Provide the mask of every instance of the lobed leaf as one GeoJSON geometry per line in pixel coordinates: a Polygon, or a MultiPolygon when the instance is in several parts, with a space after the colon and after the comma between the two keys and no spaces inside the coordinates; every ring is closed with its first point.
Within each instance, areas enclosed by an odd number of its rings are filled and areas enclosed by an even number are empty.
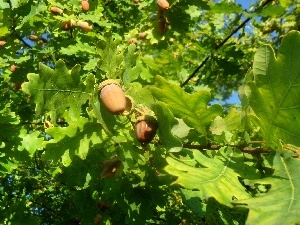
{"type": "Polygon", "coordinates": [[[89,121],[88,119],[81,117],[78,119],[74,119],[70,120],[68,127],[53,127],[46,130],[46,133],[52,137],[52,139],[48,141],[44,141],[43,146],[45,148],[45,152],[43,156],[44,160],[52,160],[56,162],[61,159],[64,166],[69,166],[71,163],[75,155],[79,156],[81,159],[85,159],[89,151],[89,148],[96,144],[102,143],[101,135],[99,135],[101,129],[99,125],[93,121],[89,121]]]}
{"type": "Polygon", "coordinates": [[[245,207],[250,209],[246,224],[262,224],[283,225],[298,224],[300,223],[299,214],[300,203],[299,199],[300,193],[300,181],[299,176],[300,160],[292,157],[289,151],[284,151],[282,156],[277,152],[273,160],[274,174],[270,177],[258,180],[250,180],[250,185],[263,184],[271,185],[269,192],[258,197],[250,198],[233,202],[237,207],[245,207]]]}
{"type": "Polygon", "coordinates": [[[206,128],[212,121],[215,117],[222,114],[222,109],[221,105],[216,104],[209,107],[208,106],[211,96],[209,91],[203,90],[197,92],[192,94],[185,93],[180,87],[174,84],[169,83],[164,79],[158,75],[157,80],[158,84],[158,88],[151,88],[152,95],[158,100],[164,102],[171,111],[176,117],[182,118],[187,125],[200,131],[201,133],[206,134],[206,128]]]}
{"type": "MultiPolygon", "coordinates": [[[[242,199],[251,197],[246,191],[246,190],[238,180],[239,174],[235,170],[238,163],[241,169],[244,165],[244,164],[234,159],[235,153],[229,146],[218,152],[220,158],[216,157],[213,159],[206,156],[199,151],[193,151],[194,160],[202,166],[200,167],[196,167],[188,165],[171,157],[167,157],[168,164],[164,170],[170,174],[178,177],[174,184],[178,184],[184,187],[184,188],[193,190],[195,189],[200,191],[202,198],[207,199],[211,197],[215,198],[219,203],[232,207],[231,203],[232,199],[242,199]],[[227,149],[231,152],[227,154],[223,151],[227,149]]],[[[249,170],[249,174],[254,171],[249,170]]]]}
{"type": "Polygon", "coordinates": [[[40,74],[36,74],[30,73],[27,75],[29,82],[25,82],[22,86],[22,90],[33,97],[36,105],[36,110],[37,114],[49,113],[54,123],[57,117],[63,115],[64,112],[68,107],[71,115],[75,117],[80,115],[81,107],[87,100],[90,95],[93,91],[95,82],[93,75],[88,75],[85,80],[85,82],[82,81],[80,73],[80,66],[76,64],[69,72],[63,60],[58,60],[55,65],[55,69],[54,70],[47,66],[40,63],[40,74]]]}
{"type": "Polygon", "coordinates": [[[278,55],[276,60],[273,49],[270,46],[266,45],[260,48],[255,54],[253,68],[254,80],[246,83],[252,93],[248,93],[248,100],[250,106],[258,117],[251,120],[260,127],[265,141],[268,146],[275,147],[279,145],[278,138],[287,143],[299,146],[300,144],[300,132],[299,128],[300,122],[300,91],[299,87],[300,83],[300,50],[300,32],[294,31],[287,34],[283,40],[281,45],[278,51],[278,55]]]}

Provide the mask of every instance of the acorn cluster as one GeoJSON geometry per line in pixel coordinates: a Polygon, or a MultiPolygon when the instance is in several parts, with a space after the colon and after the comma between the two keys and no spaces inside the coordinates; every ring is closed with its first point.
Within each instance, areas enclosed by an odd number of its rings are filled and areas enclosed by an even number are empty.
{"type": "MultiPolygon", "coordinates": [[[[68,21],[64,21],[61,25],[61,29],[65,31],[71,30],[72,29],[76,27],[80,28],[84,31],[91,31],[93,28],[89,23],[81,20],[77,21],[76,21],[72,19],[68,21]]],[[[63,10],[60,8],[56,6],[52,6],[50,9],[51,13],[55,15],[59,15],[63,14],[63,10]]],[[[90,7],[89,4],[88,0],[82,0],[81,3],[81,5],[82,11],[87,12],[88,12],[90,7]]]]}
{"type": "Polygon", "coordinates": [[[143,144],[147,144],[151,142],[155,136],[158,125],[157,121],[153,115],[153,114],[148,108],[144,107],[141,108],[135,107],[133,101],[131,97],[125,95],[120,85],[117,81],[112,79],[108,79],[99,84],[99,93],[101,101],[109,113],[116,115],[128,115],[135,111],[134,118],[135,116],[134,130],[135,128],[135,134],[138,141],[143,144]]]}

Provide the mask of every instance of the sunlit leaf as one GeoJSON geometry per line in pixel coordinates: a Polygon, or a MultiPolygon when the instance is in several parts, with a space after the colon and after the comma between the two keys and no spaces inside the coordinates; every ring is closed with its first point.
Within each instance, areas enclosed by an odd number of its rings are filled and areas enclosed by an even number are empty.
{"type": "Polygon", "coordinates": [[[84,82],[81,78],[80,67],[78,64],[70,70],[68,70],[63,60],[60,60],[56,62],[54,70],[44,64],[40,64],[40,74],[34,74],[32,73],[28,74],[28,78],[29,82],[24,83],[22,86],[22,90],[33,97],[36,104],[36,111],[38,114],[49,113],[55,124],[55,122],[57,117],[62,115],[67,108],[69,108],[70,114],[75,117],[79,115],[81,111],[81,106],[86,102],[93,91],[95,82],[93,75],[88,75],[84,82]]]}
{"type": "Polygon", "coordinates": [[[206,134],[206,126],[210,124],[214,118],[222,113],[222,107],[216,104],[209,107],[208,106],[211,97],[209,91],[204,90],[191,94],[186,93],[177,85],[169,83],[161,77],[159,75],[157,78],[158,88],[151,88],[151,91],[154,97],[158,100],[164,102],[171,111],[176,117],[182,118],[187,125],[194,128],[198,130],[204,134],[206,134]]]}
{"type": "MultiPolygon", "coordinates": [[[[199,151],[193,151],[194,160],[202,166],[200,167],[196,167],[188,165],[176,159],[169,157],[167,158],[168,166],[165,167],[166,172],[178,178],[173,184],[178,184],[187,189],[195,189],[201,191],[201,197],[207,199],[211,197],[215,198],[220,203],[228,206],[232,206],[230,202],[234,199],[242,199],[251,197],[246,191],[246,190],[238,180],[239,174],[235,170],[238,162],[234,160],[235,152],[228,148],[229,154],[221,150],[217,153],[220,154],[220,158],[216,157],[213,159],[206,156],[199,151]]],[[[242,162],[239,166],[243,166],[242,162]]]]}
{"type": "Polygon", "coordinates": [[[272,186],[268,192],[257,197],[237,201],[233,204],[241,207],[245,207],[250,209],[246,224],[271,224],[275,225],[288,224],[296,224],[300,223],[299,214],[299,209],[300,205],[299,201],[300,191],[299,172],[300,164],[300,160],[292,157],[290,152],[286,151],[281,155],[276,152],[272,165],[274,169],[274,173],[271,177],[255,180],[250,180],[249,185],[262,184],[272,186]]]}
{"type": "Polygon", "coordinates": [[[249,99],[249,103],[258,118],[258,124],[261,128],[264,139],[267,145],[274,146],[278,145],[277,137],[286,143],[297,145],[300,145],[300,129],[299,131],[300,117],[299,111],[300,103],[300,89],[298,88],[300,81],[299,70],[300,72],[300,51],[298,50],[300,47],[300,33],[295,31],[288,34],[283,40],[278,52],[277,59],[275,57],[273,49],[267,45],[260,48],[255,54],[253,68],[254,80],[247,83],[251,91],[249,99]]]}

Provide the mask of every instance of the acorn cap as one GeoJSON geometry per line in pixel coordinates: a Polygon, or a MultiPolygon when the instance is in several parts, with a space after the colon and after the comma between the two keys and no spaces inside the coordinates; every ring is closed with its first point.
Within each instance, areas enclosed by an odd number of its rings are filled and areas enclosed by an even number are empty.
{"type": "Polygon", "coordinates": [[[98,89],[100,91],[106,86],[112,84],[119,85],[117,86],[121,87],[120,83],[116,80],[112,79],[108,79],[104,81],[99,84],[98,89]]]}
{"type": "Polygon", "coordinates": [[[150,115],[142,115],[138,117],[137,118],[136,123],[140,122],[141,121],[148,121],[150,122],[157,127],[158,127],[158,123],[155,117],[150,115]]]}
{"type": "Polygon", "coordinates": [[[133,98],[131,96],[127,95],[125,95],[126,101],[126,106],[125,111],[121,114],[125,116],[126,116],[131,114],[133,110],[135,104],[133,98]]]}

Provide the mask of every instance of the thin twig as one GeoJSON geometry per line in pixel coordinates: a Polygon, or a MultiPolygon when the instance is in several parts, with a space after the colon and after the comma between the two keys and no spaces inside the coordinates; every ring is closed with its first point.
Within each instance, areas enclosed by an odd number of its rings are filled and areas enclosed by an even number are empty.
{"type": "MultiPolygon", "coordinates": [[[[212,50],[215,51],[219,49],[221,47],[236,33],[248,23],[251,19],[250,17],[245,20],[237,27],[226,37],[212,50]]],[[[194,71],[180,86],[181,87],[185,86],[196,74],[207,62],[210,58],[211,57],[207,56],[206,57],[201,63],[194,71]]],[[[274,0],[267,0],[263,2],[258,8],[259,9],[265,6],[274,0]]]]}
{"type": "MultiPolygon", "coordinates": [[[[233,145],[229,145],[232,147],[235,147],[242,151],[242,152],[252,154],[266,153],[270,153],[271,151],[272,150],[262,148],[260,147],[245,147],[233,145]]],[[[183,144],[183,146],[184,148],[195,149],[202,151],[209,150],[218,150],[225,146],[213,145],[208,144],[206,145],[197,145],[187,144],[183,144]]]]}

